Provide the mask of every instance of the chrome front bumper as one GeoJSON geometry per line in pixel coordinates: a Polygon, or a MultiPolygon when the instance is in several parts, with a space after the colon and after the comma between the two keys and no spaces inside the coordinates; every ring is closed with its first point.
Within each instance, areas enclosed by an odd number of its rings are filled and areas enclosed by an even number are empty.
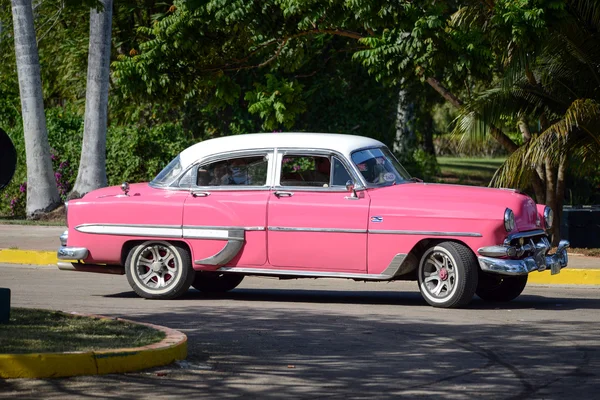
{"type": "MultiPolygon", "coordinates": [[[[545,241],[536,245],[533,255],[521,259],[499,258],[488,256],[480,256],[478,259],[480,266],[483,271],[504,275],[526,275],[534,271],[543,271],[550,269],[552,275],[560,273],[561,269],[567,266],[568,262],[567,248],[569,247],[569,242],[565,240],[561,240],[555,254],[547,254],[551,246],[545,241]]],[[[502,246],[492,246],[479,249],[479,254],[492,254],[500,256],[506,256],[509,251],[508,248],[504,254],[501,250],[502,246]]]]}
{"type": "Polygon", "coordinates": [[[58,250],[57,255],[58,260],[83,260],[88,257],[89,253],[88,248],[78,247],[67,247],[68,234],[68,230],[62,233],[60,237],[61,246],[58,250]]]}

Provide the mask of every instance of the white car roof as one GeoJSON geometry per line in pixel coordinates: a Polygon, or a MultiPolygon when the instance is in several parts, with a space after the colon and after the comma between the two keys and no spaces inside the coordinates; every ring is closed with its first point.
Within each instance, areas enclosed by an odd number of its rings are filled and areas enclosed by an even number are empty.
{"type": "Polygon", "coordinates": [[[353,135],[318,133],[293,133],[260,133],[229,136],[206,140],[191,146],[180,153],[180,164],[185,168],[201,158],[214,154],[244,150],[271,148],[307,148],[319,150],[332,150],[344,154],[347,158],[355,150],[368,147],[380,147],[385,145],[381,142],[371,138],[353,135]]]}

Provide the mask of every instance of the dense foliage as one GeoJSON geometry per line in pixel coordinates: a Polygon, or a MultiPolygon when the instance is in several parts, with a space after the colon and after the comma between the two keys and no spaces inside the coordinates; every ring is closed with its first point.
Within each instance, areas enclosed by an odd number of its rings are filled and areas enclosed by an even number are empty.
{"type": "MultiPolygon", "coordinates": [[[[176,0],[169,4],[150,0],[129,0],[114,2],[112,71],[107,144],[107,172],[109,184],[150,179],[171,158],[190,143],[217,136],[260,131],[308,131],[349,133],[374,137],[389,145],[413,174],[427,178],[436,173],[433,135],[453,130],[456,111],[444,106],[444,102],[462,110],[456,130],[469,139],[458,145],[454,137],[442,137],[434,140],[443,152],[513,153],[497,182],[527,189],[530,170],[523,168],[533,157],[559,159],[561,154],[570,154],[566,191],[581,199],[576,187],[592,188],[596,183],[574,171],[597,172],[598,98],[598,7],[594,2],[578,0],[415,1],[363,0],[176,0]],[[479,140],[491,136],[500,141],[503,150],[479,140]],[[523,126],[539,141],[524,139],[523,126]]],[[[47,0],[36,4],[35,13],[49,134],[62,195],[72,186],[77,171],[82,134],[89,24],[89,7],[73,1],[47,0]]],[[[0,0],[0,125],[13,137],[21,155],[23,150],[9,0],[0,0]]],[[[0,203],[0,212],[8,213],[11,199],[17,204],[25,180],[23,156],[16,177],[0,203]]]]}

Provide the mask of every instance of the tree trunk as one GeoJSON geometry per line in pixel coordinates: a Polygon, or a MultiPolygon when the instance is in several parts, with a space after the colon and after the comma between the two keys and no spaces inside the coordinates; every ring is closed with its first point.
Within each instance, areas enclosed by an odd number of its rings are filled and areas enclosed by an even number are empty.
{"type": "Polygon", "coordinates": [[[111,44],[112,10],[113,0],[100,0],[103,6],[103,11],[90,9],[90,30],[86,98],[83,142],[78,173],[74,188],[69,197],[74,198],[80,197],[93,190],[107,185],[106,168],[106,140],[110,66],[111,44]]]}
{"type": "Polygon", "coordinates": [[[27,198],[26,213],[28,218],[37,218],[39,215],[57,208],[61,202],[58,192],[52,167],[44,110],[39,58],[33,18],[33,12],[31,0],[11,0],[13,20],[16,61],[19,84],[26,154],[27,176],[27,198]]]}
{"type": "MultiPolygon", "coordinates": [[[[532,186],[534,191],[537,203],[541,204],[545,204],[546,198],[545,188],[545,184],[534,165],[533,167],[530,167],[531,179],[532,186]]],[[[518,122],[518,126],[522,134],[523,142],[525,145],[531,140],[532,136],[525,118],[521,117],[518,122]]]]}
{"type": "Polygon", "coordinates": [[[414,134],[410,123],[413,118],[413,105],[408,102],[406,89],[401,88],[398,93],[398,97],[396,113],[396,133],[393,148],[394,151],[403,157],[412,148],[413,136],[414,134]]]}

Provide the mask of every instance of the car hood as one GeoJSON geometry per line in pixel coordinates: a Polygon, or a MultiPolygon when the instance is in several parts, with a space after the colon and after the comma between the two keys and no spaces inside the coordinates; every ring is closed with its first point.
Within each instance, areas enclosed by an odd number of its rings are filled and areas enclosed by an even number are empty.
{"type": "Polygon", "coordinates": [[[469,186],[422,183],[408,183],[369,190],[372,206],[379,206],[395,208],[397,212],[404,213],[406,217],[432,217],[471,220],[475,219],[484,220],[496,220],[503,221],[505,208],[510,208],[514,212],[517,231],[524,231],[540,229],[540,223],[535,202],[529,197],[511,189],[499,189],[469,186]]]}
{"type": "MultiPolygon", "coordinates": [[[[125,194],[124,193],[120,185],[118,186],[113,186],[97,189],[90,192],[86,194],[83,198],[83,200],[89,200],[101,198],[121,196],[125,194]]],[[[148,185],[148,183],[135,183],[130,185],[129,196],[139,196],[143,194],[146,194],[154,190],[153,188],[148,185]]]]}

